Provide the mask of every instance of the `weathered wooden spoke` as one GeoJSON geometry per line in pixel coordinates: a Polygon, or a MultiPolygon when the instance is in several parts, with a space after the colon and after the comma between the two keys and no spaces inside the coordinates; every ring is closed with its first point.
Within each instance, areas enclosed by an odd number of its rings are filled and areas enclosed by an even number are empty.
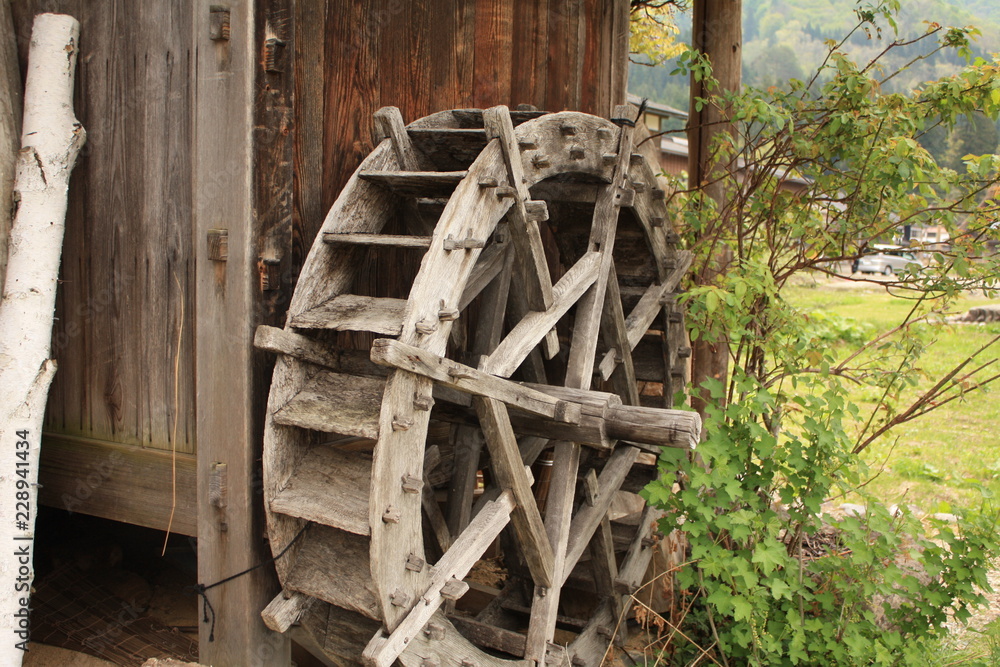
{"type": "Polygon", "coordinates": [[[656,387],[667,391],[683,348],[682,330],[657,324],[690,260],[677,251],[649,165],[632,152],[638,128],[578,113],[525,113],[501,108],[442,112],[406,126],[393,107],[375,114],[380,145],[364,160],[332,208],[305,265],[283,329],[260,328],[256,345],[278,354],[265,425],[265,494],[269,536],[276,554],[305,527],[306,531],[276,567],[285,591],[263,612],[269,626],[284,631],[298,623],[337,663],[466,665],[599,664],[651,555],[649,536],[656,518],[647,510],[636,514],[632,492],[655,474],[655,453],[660,446],[693,447],[701,427],[694,413],[644,407],[656,387]],[[643,340],[659,337],[664,343],[650,354],[643,340]]]}

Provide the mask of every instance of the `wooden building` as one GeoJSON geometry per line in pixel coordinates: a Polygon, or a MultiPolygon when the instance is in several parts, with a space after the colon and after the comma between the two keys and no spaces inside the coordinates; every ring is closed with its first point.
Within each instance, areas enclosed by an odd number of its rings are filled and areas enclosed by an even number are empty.
{"type": "MultiPolygon", "coordinates": [[[[372,113],[383,105],[398,106],[407,122],[440,109],[528,104],[546,110],[579,110],[606,116],[625,99],[629,2],[623,0],[234,0],[224,5],[215,0],[12,0],[22,66],[27,53],[33,14],[43,10],[71,14],[82,22],[75,109],[89,140],[73,175],[54,342],[59,368],[50,396],[42,456],[41,500],[51,506],[198,537],[200,582],[211,583],[266,559],[260,490],[261,433],[272,359],[252,346],[254,328],[263,323],[281,325],[296,277],[324,215],[357,164],[372,148],[372,113]]],[[[266,630],[258,614],[276,591],[266,567],[210,592],[217,618],[213,643],[202,624],[201,659],[215,665],[280,665],[287,660],[287,640],[266,630]]]]}

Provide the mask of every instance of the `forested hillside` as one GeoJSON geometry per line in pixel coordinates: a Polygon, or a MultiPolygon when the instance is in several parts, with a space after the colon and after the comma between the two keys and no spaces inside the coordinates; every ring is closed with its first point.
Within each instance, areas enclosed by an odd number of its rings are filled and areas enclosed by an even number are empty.
{"type": "MultiPolygon", "coordinates": [[[[828,54],[830,39],[840,43],[857,23],[853,3],[845,0],[743,0],[743,84],[762,88],[785,85],[789,79],[809,80],[828,54]]],[[[859,62],[866,62],[877,55],[894,39],[911,39],[925,33],[932,22],[945,26],[976,26],[982,33],[972,47],[976,55],[989,59],[1000,50],[1000,3],[996,0],[904,0],[897,20],[898,36],[883,22],[882,35],[857,30],[842,47],[859,62]]],[[[688,106],[688,80],[669,74],[675,66],[669,62],[657,68],[634,64],[630,68],[629,90],[634,94],[682,109],[688,106]]],[[[928,148],[947,163],[957,166],[965,152],[993,152],[997,145],[997,128],[990,123],[969,122],[957,129],[968,141],[939,132],[928,140],[928,148]]],[[[891,91],[908,91],[926,81],[954,74],[963,62],[952,50],[916,62],[886,84],[885,89],[891,91]]],[[[927,40],[918,44],[895,49],[884,65],[892,70],[903,66],[932,47],[927,40]]],[[[681,30],[679,39],[686,42],[690,39],[690,13],[677,13],[681,30]]]]}
{"type": "MultiPolygon", "coordinates": [[[[744,5],[743,79],[745,84],[760,87],[781,84],[791,78],[803,79],[812,75],[828,53],[828,40],[841,41],[856,23],[852,3],[841,0],[745,0],[744,5]]],[[[911,38],[926,32],[929,23],[934,22],[947,26],[975,26],[983,32],[974,45],[974,52],[984,57],[1000,51],[1000,4],[994,0],[906,0],[902,5],[898,22],[899,38],[911,38]]],[[[674,66],[669,63],[658,67],[633,65],[630,70],[630,92],[683,109],[687,104],[687,83],[668,76],[674,66]]],[[[894,90],[911,88],[921,82],[949,75],[961,62],[953,54],[939,54],[931,58],[918,62],[890,83],[894,90]]],[[[857,31],[844,48],[859,60],[870,58],[882,50],[894,36],[888,28],[881,37],[857,31]]],[[[922,52],[924,44],[899,50],[891,63],[898,66],[922,52]]],[[[690,38],[690,13],[677,13],[682,42],[690,38]]]]}

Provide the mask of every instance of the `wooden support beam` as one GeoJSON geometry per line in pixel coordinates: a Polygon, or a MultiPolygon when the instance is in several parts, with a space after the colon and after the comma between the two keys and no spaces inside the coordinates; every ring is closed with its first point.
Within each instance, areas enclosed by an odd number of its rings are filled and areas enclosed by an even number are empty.
{"type": "Polygon", "coordinates": [[[337,330],[366,331],[387,335],[400,335],[406,303],[406,299],[381,298],[348,294],[341,294],[311,309],[290,317],[289,324],[294,327],[337,330]]]}
{"type": "Polygon", "coordinates": [[[552,547],[547,537],[540,513],[534,499],[528,474],[523,464],[514,434],[504,404],[492,398],[477,397],[474,402],[492,459],[492,469],[500,487],[511,490],[517,503],[512,519],[533,579],[537,585],[547,587],[552,585],[555,564],[552,547]]]}
{"type": "Polygon", "coordinates": [[[639,529],[630,544],[615,581],[616,591],[621,595],[632,596],[641,584],[646,572],[654,544],[651,538],[656,529],[658,520],[663,516],[663,512],[657,508],[647,505],[640,518],[639,529]]]}
{"type": "Polygon", "coordinates": [[[256,328],[254,340],[254,346],[258,349],[278,354],[284,354],[332,369],[337,369],[341,366],[337,353],[328,346],[305,336],[290,331],[267,325],[262,325],[256,328]]]}
{"type": "MultiPolygon", "coordinates": [[[[454,464],[451,485],[449,489],[448,504],[449,509],[448,524],[452,534],[458,535],[470,521],[477,483],[477,475],[484,438],[477,427],[457,425],[452,433],[454,448],[453,460],[454,464]]],[[[506,232],[498,229],[495,235],[498,241],[485,251],[477,264],[477,268],[485,263],[485,255],[492,250],[503,260],[498,266],[499,270],[484,288],[479,315],[471,351],[474,356],[486,355],[498,345],[502,334],[511,282],[511,275],[514,257],[509,244],[500,242],[506,232]]],[[[466,294],[470,290],[467,283],[466,294]]],[[[475,275],[475,268],[470,282],[475,275]]]]}
{"type": "Polygon", "coordinates": [[[178,453],[175,458],[167,451],[111,443],[92,439],[43,433],[39,475],[39,502],[47,506],[166,531],[173,510],[172,532],[190,536],[197,536],[197,520],[196,461],[194,455],[178,453]],[[176,506],[174,508],[170,482],[175,471],[177,482],[176,506]]]}
{"type": "Polygon", "coordinates": [[[552,586],[542,585],[536,582],[527,637],[525,656],[526,660],[533,660],[542,665],[546,664],[546,654],[553,637],[558,614],[558,604],[563,574],[573,570],[564,564],[572,529],[571,517],[580,459],[580,445],[560,440],[555,446],[553,466],[546,509],[545,529],[557,564],[556,578],[552,586]]]}
{"type": "Polygon", "coordinates": [[[510,491],[505,491],[494,501],[488,504],[472,521],[467,528],[435,565],[427,587],[420,599],[407,615],[388,636],[382,631],[372,638],[362,655],[365,664],[378,667],[390,667],[413,639],[428,622],[446,598],[447,588],[462,580],[508,522],[514,509],[514,494],[510,491]]]}
{"type": "Polygon", "coordinates": [[[546,311],[553,303],[552,284],[536,219],[548,217],[539,214],[529,215],[529,195],[524,176],[521,156],[509,111],[506,106],[498,106],[483,111],[483,120],[487,136],[499,141],[507,171],[508,187],[513,188],[513,203],[508,213],[511,233],[518,256],[520,273],[525,279],[528,302],[533,311],[546,311]]]}
{"type": "MultiPolygon", "coordinates": [[[[600,190],[594,211],[589,244],[589,250],[601,253],[601,262],[597,279],[580,300],[577,308],[572,342],[568,361],[566,386],[588,388],[593,371],[602,312],[604,305],[608,279],[611,274],[619,210],[617,204],[619,189],[624,183],[632,150],[632,128],[623,124],[619,134],[617,161],[611,182],[600,190]]],[[[615,109],[616,117],[625,117],[632,112],[626,104],[615,109]]]]}
{"type": "Polygon", "coordinates": [[[433,445],[425,452],[422,478],[421,497],[422,508],[441,551],[445,553],[451,548],[453,541],[446,519],[435,497],[434,488],[430,480],[430,473],[440,465],[440,452],[437,445],[433,445]]]}
{"type": "Polygon", "coordinates": [[[415,148],[407,131],[400,110],[393,106],[385,106],[376,111],[373,116],[377,141],[388,139],[391,144],[401,171],[420,171],[429,167],[426,160],[415,148]]]}
{"type": "Polygon", "coordinates": [[[594,533],[607,513],[614,496],[630,470],[639,452],[638,447],[620,446],[614,452],[598,478],[599,495],[595,504],[582,506],[573,517],[569,542],[563,563],[561,584],[564,583],[587,547],[594,533]]]}
{"type": "Polygon", "coordinates": [[[298,622],[299,618],[316,602],[316,598],[311,597],[298,592],[290,591],[281,591],[265,608],[260,614],[266,626],[275,632],[284,633],[293,625],[298,622]]]}
{"type": "MultiPolygon", "coordinates": [[[[459,302],[458,310],[462,311],[504,271],[509,272],[513,256],[510,250],[509,244],[504,241],[497,239],[494,243],[488,246],[482,253],[471,273],[459,302]]],[[[494,299],[489,299],[486,303],[495,303],[494,299]]],[[[501,234],[498,230],[497,237],[501,234]]]]}
{"type": "Polygon", "coordinates": [[[489,357],[480,365],[480,369],[492,375],[508,377],[517,369],[528,355],[551,330],[560,319],[598,277],[601,255],[597,252],[587,252],[574,265],[557,283],[553,289],[553,302],[551,307],[542,312],[534,311],[527,314],[508,334],[489,357]]]}
{"type": "Polygon", "coordinates": [[[664,299],[676,289],[692,264],[693,254],[689,251],[679,251],[677,255],[676,264],[668,278],[660,285],[653,285],[648,288],[632,311],[626,319],[629,343],[632,349],[636,347],[651,325],[662,308],[664,299]]]}
{"type": "MultiPolygon", "coordinates": [[[[529,313],[533,312],[528,299],[528,290],[523,270],[513,271],[512,278],[512,286],[509,296],[509,310],[512,321],[519,322],[529,313]]],[[[553,326],[542,340],[542,348],[545,358],[549,359],[553,358],[558,354],[560,345],[557,330],[553,326]]],[[[538,373],[543,366],[539,352],[536,348],[529,356],[528,365],[533,369],[530,373],[538,373]]]]}
{"type": "Polygon", "coordinates": [[[512,381],[500,378],[448,359],[392,339],[376,339],[371,349],[371,360],[376,363],[401,369],[432,379],[448,387],[476,395],[492,398],[524,411],[566,423],[580,423],[581,409],[578,404],[564,401],[512,381]]]}
{"type": "Polygon", "coordinates": [[[600,368],[602,379],[607,380],[612,378],[616,393],[624,398],[628,405],[639,405],[639,397],[632,355],[632,349],[629,345],[625,321],[616,271],[612,260],[601,320],[601,330],[606,343],[610,348],[610,357],[614,363],[613,368],[607,374],[603,362],[600,368]]]}
{"type": "MultiPolygon", "coordinates": [[[[210,41],[210,0],[199,0],[191,6],[192,49],[193,153],[191,176],[194,238],[205,239],[211,229],[228,229],[229,253],[227,262],[211,261],[205,244],[196,244],[194,297],[198,307],[194,341],[195,355],[198,527],[198,581],[209,585],[267,560],[272,556],[263,537],[263,506],[258,486],[265,401],[260,391],[271,371],[252,346],[254,327],[261,323],[278,323],[273,301],[281,292],[262,293],[256,261],[272,251],[277,259],[284,250],[267,239],[280,237],[283,225],[290,224],[291,188],[291,136],[257,144],[257,123],[271,123],[288,109],[291,73],[267,74],[258,62],[270,13],[257,2],[233,3],[230,14],[231,40],[210,41]],[[219,464],[227,466],[227,502],[213,504],[211,489],[219,464]]],[[[279,590],[272,569],[259,568],[206,593],[215,611],[215,624],[199,623],[199,659],[207,665],[258,665],[263,654],[272,665],[289,665],[291,648],[286,637],[267,628],[259,614],[279,590]]],[[[282,37],[291,39],[287,25],[282,37]]]]}
{"type": "Polygon", "coordinates": [[[334,244],[377,246],[416,248],[425,249],[430,247],[431,237],[427,236],[401,235],[376,234],[368,233],[325,232],[322,234],[324,243],[334,244]]]}
{"type": "MultiPolygon", "coordinates": [[[[618,570],[610,521],[606,513],[589,544],[589,550],[591,558],[591,568],[594,579],[596,593],[601,598],[611,600],[614,616],[620,619],[622,606],[620,596],[615,589],[615,582],[618,577],[618,570]]],[[[595,506],[600,502],[601,494],[600,484],[592,468],[590,474],[583,481],[585,490],[588,495],[588,505],[595,506]]],[[[616,637],[625,637],[623,633],[616,633],[616,637]]]]}

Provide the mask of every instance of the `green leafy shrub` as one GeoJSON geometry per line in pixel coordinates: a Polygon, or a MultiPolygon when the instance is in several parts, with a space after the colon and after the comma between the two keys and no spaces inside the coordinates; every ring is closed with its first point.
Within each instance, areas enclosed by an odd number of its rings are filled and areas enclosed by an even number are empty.
{"type": "MultiPolygon", "coordinates": [[[[667,510],[662,528],[682,531],[690,546],[689,563],[677,572],[678,584],[691,594],[683,642],[674,640],[666,656],[675,664],[710,660],[727,665],[925,665],[949,613],[963,620],[989,587],[986,573],[1000,550],[996,511],[984,486],[981,508],[954,511],[957,524],[916,516],[906,507],[891,509],[865,494],[870,473],[860,453],[892,430],[992,381],[990,363],[977,362],[992,342],[940,377],[928,379],[919,360],[934,349],[933,329],[924,322],[939,319],[962,290],[989,288],[1000,277],[998,205],[993,197],[1000,157],[967,155],[963,174],[938,166],[918,141],[928,128],[979,110],[995,120],[1000,110],[1000,66],[978,61],[951,78],[929,83],[909,95],[879,93],[888,77],[876,61],[859,67],[833,45],[821,77],[791,83],[788,90],[748,91],[696,100],[696,107],[715,105],[732,119],[736,130],[715,140],[712,179],[727,196],[715,201],[702,192],[679,189],[668,201],[694,252],[696,283],[683,295],[691,337],[729,349],[730,377],[707,382],[706,436],[694,456],[673,450],[661,454],[661,476],[643,491],[649,501],[667,510]],[[817,312],[800,313],[781,297],[791,277],[863,255],[872,243],[895,239],[903,225],[929,221],[946,226],[953,245],[924,270],[902,272],[886,287],[912,299],[913,307],[897,326],[878,335],[853,321],[817,312]],[[830,512],[830,498],[862,498],[866,512],[847,515],[830,512]],[[805,190],[794,193],[780,187],[790,173],[806,182],[805,190]]],[[[939,40],[932,50],[949,49],[967,55],[970,30],[931,26],[926,36],[893,42],[887,50],[939,40]]],[[[898,1],[864,3],[857,30],[879,31],[878,22],[891,23],[898,1]]],[[[698,53],[682,55],[679,69],[712,86],[710,64],[698,53]]],[[[917,478],[942,474],[918,462],[898,463],[917,478]]]]}

